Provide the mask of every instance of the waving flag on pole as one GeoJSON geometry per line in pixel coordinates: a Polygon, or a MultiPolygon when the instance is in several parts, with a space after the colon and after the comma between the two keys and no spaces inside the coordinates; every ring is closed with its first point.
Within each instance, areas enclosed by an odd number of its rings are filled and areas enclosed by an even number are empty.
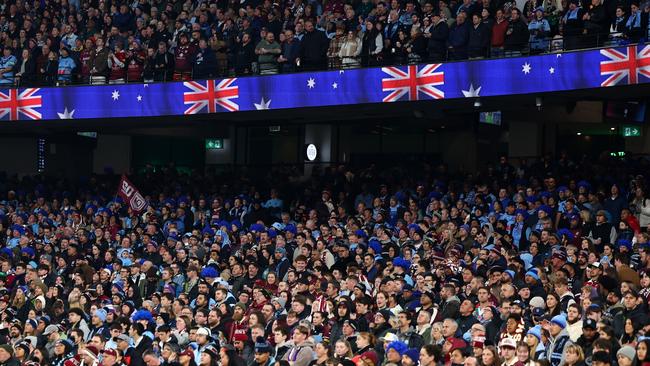
{"type": "Polygon", "coordinates": [[[125,175],[122,175],[121,179],[119,183],[118,191],[118,195],[127,203],[128,203],[130,208],[137,214],[143,211],[147,206],[147,202],[134,185],[129,181],[125,175]]]}

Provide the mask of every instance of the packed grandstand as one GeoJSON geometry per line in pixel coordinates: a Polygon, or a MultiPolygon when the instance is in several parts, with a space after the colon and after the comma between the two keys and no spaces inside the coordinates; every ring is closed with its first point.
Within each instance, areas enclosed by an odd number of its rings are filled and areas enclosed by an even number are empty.
{"type": "Polygon", "coordinates": [[[649,6],[636,1],[522,0],[405,1],[344,0],[228,1],[159,1],[139,0],[130,2],[75,0],[60,1],[44,0],[40,1],[6,1],[1,4],[0,27],[0,84],[24,86],[87,83],[93,84],[198,79],[235,75],[266,74],[345,68],[511,56],[642,42],[647,38],[649,6]]]}
{"type": "Polygon", "coordinates": [[[147,169],[127,179],[104,175],[76,181],[60,178],[0,176],[0,365],[89,365],[316,366],[443,365],[519,366],[646,365],[649,359],[647,304],[650,298],[650,198],[647,193],[647,160],[605,157],[575,161],[564,155],[511,163],[504,157],[476,174],[449,174],[447,167],[422,164],[415,168],[369,166],[361,169],[344,166],[325,168],[304,179],[296,169],[275,168],[260,176],[241,171],[224,174],[178,173],[174,167],[147,169]],[[144,199],[137,205],[124,201],[125,194],[144,199]]]}

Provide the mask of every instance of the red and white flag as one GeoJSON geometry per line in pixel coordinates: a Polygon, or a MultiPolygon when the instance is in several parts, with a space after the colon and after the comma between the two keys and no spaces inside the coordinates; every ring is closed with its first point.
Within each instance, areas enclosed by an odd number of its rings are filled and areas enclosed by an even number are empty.
{"type": "Polygon", "coordinates": [[[147,206],[147,202],[134,185],[129,181],[125,175],[122,175],[119,185],[118,190],[118,194],[130,207],[133,211],[137,214],[143,211],[147,206]]]}

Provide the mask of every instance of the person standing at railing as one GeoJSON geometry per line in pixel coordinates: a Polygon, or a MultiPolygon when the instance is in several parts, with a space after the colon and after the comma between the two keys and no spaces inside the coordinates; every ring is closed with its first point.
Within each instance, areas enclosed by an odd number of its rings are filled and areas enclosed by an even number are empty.
{"type": "Polygon", "coordinates": [[[243,33],[241,43],[237,44],[235,55],[235,70],[237,74],[243,74],[248,75],[252,74],[253,62],[255,62],[255,49],[253,44],[251,40],[251,36],[247,33],[243,33]]]}
{"type": "Polygon", "coordinates": [[[12,55],[12,48],[6,46],[3,51],[3,55],[0,59],[0,85],[14,84],[14,68],[17,62],[16,57],[12,55]]]}
{"type": "Polygon", "coordinates": [[[609,18],[607,15],[606,10],[601,0],[591,0],[591,4],[587,13],[583,15],[584,24],[585,28],[584,32],[586,36],[584,47],[596,47],[602,45],[603,41],[606,40],[609,28],[609,18]]]}
{"type": "Polygon", "coordinates": [[[610,33],[614,39],[619,40],[623,38],[628,17],[626,15],[624,8],[621,6],[617,6],[616,11],[616,17],[612,21],[610,27],[610,33]]]}
{"type": "Polygon", "coordinates": [[[342,61],[342,68],[354,68],[360,66],[359,56],[362,48],[361,41],[357,36],[355,31],[351,30],[348,33],[339,51],[339,56],[342,61]]]}
{"type": "Polygon", "coordinates": [[[70,57],[70,50],[66,47],[62,47],[60,51],[60,56],[58,61],[57,80],[59,85],[66,85],[72,83],[72,74],[76,67],[76,64],[72,57],[70,57]]]}
{"type": "Polygon", "coordinates": [[[365,31],[363,35],[361,57],[362,66],[379,66],[383,61],[383,34],[376,27],[373,21],[368,20],[366,23],[365,31]]]}
{"type": "Polygon", "coordinates": [[[426,58],[426,54],[427,40],[423,35],[421,30],[417,27],[413,27],[411,30],[410,39],[406,46],[407,55],[407,59],[409,64],[415,64],[423,62],[426,58]]]}
{"type": "Polygon", "coordinates": [[[56,52],[50,51],[48,56],[48,60],[44,67],[41,71],[44,76],[45,85],[49,86],[53,86],[56,84],[58,76],[58,57],[56,52]]]}
{"type": "Polygon", "coordinates": [[[579,6],[579,0],[570,0],[569,8],[564,16],[562,20],[563,27],[564,45],[565,50],[571,50],[579,47],[579,39],[582,34],[584,26],[583,16],[585,11],[579,6]]]}
{"type": "Polygon", "coordinates": [[[203,79],[209,79],[214,77],[218,69],[217,64],[217,58],[214,52],[205,39],[201,39],[199,42],[199,47],[194,57],[193,64],[193,78],[198,80],[203,79]]]}
{"type": "Polygon", "coordinates": [[[261,40],[256,47],[255,52],[258,56],[258,61],[260,74],[278,74],[278,62],[277,60],[278,56],[281,52],[281,47],[275,40],[275,35],[271,32],[267,32],[265,39],[261,40]]]}
{"type": "Polygon", "coordinates": [[[281,66],[281,72],[286,73],[295,72],[296,68],[296,60],[299,55],[300,45],[300,40],[295,37],[292,30],[288,29],[284,31],[285,39],[281,46],[281,53],[278,60],[281,66]]]}
{"type": "Polygon", "coordinates": [[[23,49],[21,59],[17,68],[16,79],[16,84],[22,87],[34,86],[36,81],[36,64],[34,58],[28,49],[23,49]]]}
{"type": "Polygon", "coordinates": [[[441,16],[440,11],[434,11],[432,18],[432,27],[430,32],[431,36],[429,38],[427,47],[428,53],[429,61],[435,63],[444,61],[446,58],[447,42],[449,35],[449,27],[446,21],[441,16]]]}
{"type": "Polygon", "coordinates": [[[126,51],[127,77],[127,82],[139,82],[143,80],[143,76],[145,56],[144,52],[140,48],[139,44],[135,41],[133,41],[131,47],[126,51]]]}
{"type": "Polygon", "coordinates": [[[158,48],[153,57],[154,63],[154,81],[167,81],[171,79],[171,73],[174,67],[174,57],[167,49],[167,44],[164,42],[159,42],[158,48]]]}
{"type": "Polygon", "coordinates": [[[104,46],[104,42],[102,38],[97,38],[95,46],[96,46],[91,61],[90,80],[91,84],[104,84],[106,80],[109,71],[108,62],[109,50],[104,46]]]}
{"type": "Polygon", "coordinates": [[[470,59],[478,59],[486,57],[488,47],[490,38],[489,31],[487,27],[482,23],[482,18],[476,13],[472,15],[472,25],[470,29],[469,39],[468,46],[468,55],[470,59]]]}
{"type": "Polygon", "coordinates": [[[327,63],[327,50],[329,46],[329,41],[323,32],[315,29],[313,22],[309,20],[305,22],[305,30],[306,32],[300,45],[300,55],[297,60],[301,65],[304,70],[319,70],[326,69],[327,63]]]}
{"type": "Polygon", "coordinates": [[[469,23],[466,21],[467,13],[463,11],[456,16],[456,23],[450,27],[448,44],[449,46],[449,54],[448,56],[449,60],[463,60],[468,58],[467,47],[469,40],[469,23]]]}
{"type": "Polygon", "coordinates": [[[638,2],[633,2],[630,7],[631,11],[629,18],[627,20],[625,28],[625,34],[631,42],[637,42],[640,38],[644,36],[645,25],[647,25],[647,16],[644,15],[639,7],[638,2]]]}
{"type": "Polygon", "coordinates": [[[174,66],[173,81],[187,81],[191,79],[191,73],[192,67],[191,60],[193,59],[196,52],[195,48],[189,41],[188,33],[182,33],[179,37],[179,44],[175,47],[174,54],[174,66]]]}
{"type": "Polygon", "coordinates": [[[339,69],[342,63],[340,58],[339,53],[343,44],[346,39],[345,33],[345,26],[341,23],[336,24],[336,32],[334,37],[330,41],[330,42],[327,54],[329,62],[329,66],[335,69],[339,69]]]}
{"type": "Polygon", "coordinates": [[[391,57],[390,58],[391,64],[396,64],[398,65],[407,63],[408,53],[407,49],[409,40],[408,36],[404,30],[400,29],[398,33],[398,37],[392,48],[390,50],[391,57]]]}
{"type": "Polygon", "coordinates": [[[93,53],[92,42],[90,39],[86,39],[84,45],[78,52],[77,58],[80,71],[79,73],[79,77],[82,82],[87,83],[90,81],[90,72],[91,66],[90,66],[93,53]]]}
{"type": "Polygon", "coordinates": [[[534,10],[534,19],[529,23],[528,28],[530,35],[529,41],[531,54],[541,53],[549,50],[549,38],[551,29],[548,21],[544,17],[544,10],[541,6],[534,10]]]}
{"type": "Polygon", "coordinates": [[[122,48],[121,44],[117,43],[115,46],[115,50],[109,54],[108,65],[110,69],[109,78],[109,84],[121,84],[125,83],[126,75],[126,52],[122,48]]]}
{"type": "Polygon", "coordinates": [[[504,13],[502,9],[498,9],[496,12],[495,21],[492,27],[491,36],[491,44],[490,57],[504,57],[504,49],[505,35],[509,24],[505,17],[504,13]]]}
{"type": "Polygon", "coordinates": [[[519,57],[528,44],[529,34],[528,28],[521,17],[521,12],[517,7],[511,9],[511,15],[505,37],[504,42],[505,57],[519,57]]]}

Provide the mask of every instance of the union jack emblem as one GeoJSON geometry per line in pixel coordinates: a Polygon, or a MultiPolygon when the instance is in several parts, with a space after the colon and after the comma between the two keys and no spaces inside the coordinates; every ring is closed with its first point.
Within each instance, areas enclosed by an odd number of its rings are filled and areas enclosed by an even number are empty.
{"type": "Polygon", "coordinates": [[[9,115],[9,120],[18,120],[21,114],[26,117],[33,120],[41,120],[43,115],[34,108],[42,107],[42,97],[33,95],[41,89],[39,88],[29,88],[24,90],[20,93],[18,93],[18,89],[9,89],[7,93],[0,92],[0,118],[3,118],[7,115],[9,115]]]}
{"type": "Polygon", "coordinates": [[[391,77],[382,79],[382,91],[387,91],[391,93],[383,98],[383,102],[394,102],[398,100],[408,93],[408,100],[420,100],[419,93],[422,93],[434,99],[440,99],[444,98],[444,92],[434,86],[444,85],[444,72],[435,72],[442,64],[428,64],[418,71],[418,65],[409,65],[406,72],[397,67],[385,67],[381,69],[391,77]]]}
{"type": "Polygon", "coordinates": [[[185,110],[184,115],[197,113],[207,106],[207,113],[215,113],[218,105],[231,112],[238,111],[239,107],[232,99],[240,97],[238,87],[232,85],[236,80],[236,78],[228,78],[218,82],[215,80],[207,80],[205,85],[194,81],[184,82],[184,85],[193,91],[183,93],[184,104],[191,104],[191,106],[185,110]]]}
{"type": "Polygon", "coordinates": [[[636,45],[626,47],[626,53],[624,53],[612,48],[608,49],[604,49],[600,51],[601,55],[606,56],[608,60],[600,62],[600,72],[601,76],[609,76],[606,80],[601,83],[601,86],[607,87],[616,85],[627,77],[627,84],[637,84],[638,80],[639,74],[644,76],[650,79],[650,46],[645,46],[639,53],[636,45]]]}

